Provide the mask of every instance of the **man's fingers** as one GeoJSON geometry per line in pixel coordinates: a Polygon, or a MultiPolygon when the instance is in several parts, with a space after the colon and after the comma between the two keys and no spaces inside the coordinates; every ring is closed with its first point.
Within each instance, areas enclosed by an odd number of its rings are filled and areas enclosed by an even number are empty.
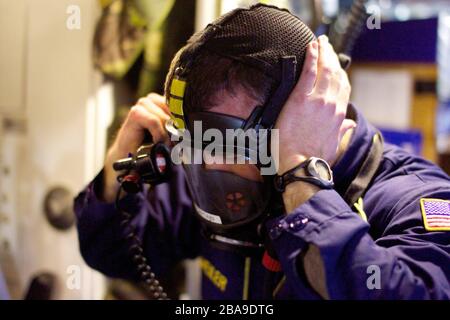
{"type": "Polygon", "coordinates": [[[318,66],[317,66],[319,54],[318,53],[318,42],[313,40],[308,46],[302,72],[299,80],[295,88],[294,87],[294,92],[301,92],[308,95],[313,91],[316,80],[317,74],[317,70],[318,66]]]}
{"type": "Polygon", "coordinates": [[[345,89],[346,72],[342,68],[339,63],[339,59],[332,46],[328,42],[329,50],[329,62],[333,71],[333,75],[329,84],[328,95],[332,97],[339,97],[341,91],[345,89]]]}
{"type": "Polygon", "coordinates": [[[329,89],[329,85],[333,75],[333,70],[328,60],[328,48],[327,44],[328,40],[325,36],[321,36],[318,38],[319,48],[318,67],[316,84],[314,92],[319,95],[325,95],[329,89]]]}
{"type": "Polygon", "coordinates": [[[161,118],[156,115],[149,112],[144,106],[140,105],[136,105],[131,108],[128,121],[131,126],[138,130],[148,130],[152,136],[154,142],[168,141],[168,135],[164,127],[164,123],[161,118]]]}
{"type": "Polygon", "coordinates": [[[322,35],[319,39],[319,47],[318,70],[317,79],[315,89],[315,93],[319,95],[325,95],[329,92],[333,95],[337,93],[339,84],[336,75],[341,69],[338,58],[332,47],[328,41],[328,37],[322,35]]]}
{"type": "Polygon", "coordinates": [[[165,129],[165,123],[170,117],[170,112],[168,106],[166,105],[164,97],[155,93],[151,93],[145,97],[140,98],[130,112],[130,120],[135,122],[136,125],[148,130],[152,136],[154,142],[163,141],[167,143],[169,142],[169,137],[165,129]]]}
{"type": "Polygon", "coordinates": [[[334,48],[328,40],[328,37],[326,43],[329,53],[329,59],[328,61],[334,70],[338,70],[342,69],[339,59],[339,57],[337,53],[335,52],[334,48]]]}
{"type": "Polygon", "coordinates": [[[347,112],[348,105],[350,98],[351,90],[351,86],[347,75],[345,71],[342,71],[341,75],[340,80],[339,92],[338,92],[336,100],[337,102],[336,111],[337,113],[346,114],[347,112]]]}
{"type": "Polygon", "coordinates": [[[156,93],[151,93],[147,95],[147,99],[148,98],[159,107],[165,111],[165,113],[169,115],[170,113],[169,107],[167,105],[165,99],[165,97],[156,93]]]}
{"type": "Polygon", "coordinates": [[[143,106],[149,113],[152,113],[156,115],[160,118],[162,122],[164,122],[170,118],[170,114],[168,112],[168,107],[167,110],[166,110],[162,108],[158,105],[151,99],[147,96],[148,97],[141,98],[138,100],[137,105],[143,106]]]}

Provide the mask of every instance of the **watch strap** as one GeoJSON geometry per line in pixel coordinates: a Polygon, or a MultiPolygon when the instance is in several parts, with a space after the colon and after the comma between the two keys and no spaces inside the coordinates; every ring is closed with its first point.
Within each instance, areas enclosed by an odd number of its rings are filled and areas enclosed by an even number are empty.
{"type": "Polygon", "coordinates": [[[277,175],[274,181],[275,189],[279,192],[284,192],[287,185],[293,182],[297,181],[301,181],[309,183],[317,186],[323,189],[330,189],[334,187],[334,183],[331,181],[326,182],[319,178],[311,175],[297,176],[295,173],[304,168],[307,170],[304,171],[308,174],[307,166],[311,163],[313,158],[310,158],[303,162],[281,175],[277,175]]]}

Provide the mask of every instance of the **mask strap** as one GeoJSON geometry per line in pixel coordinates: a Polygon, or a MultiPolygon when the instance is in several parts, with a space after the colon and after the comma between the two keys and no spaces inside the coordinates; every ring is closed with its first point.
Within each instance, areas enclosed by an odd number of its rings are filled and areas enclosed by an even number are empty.
{"type": "Polygon", "coordinates": [[[264,128],[272,128],[275,124],[284,104],[287,100],[296,83],[296,70],[297,60],[295,56],[287,56],[282,58],[282,77],[281,82],[279,86],[274,93],[266,106],[263,111],[259,123],[255,126],[261,126],[264,128]]]}

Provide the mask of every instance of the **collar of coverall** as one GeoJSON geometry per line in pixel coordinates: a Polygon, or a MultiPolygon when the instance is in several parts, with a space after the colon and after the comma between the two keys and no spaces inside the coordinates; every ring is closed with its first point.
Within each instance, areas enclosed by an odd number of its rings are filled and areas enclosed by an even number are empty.
{"type": "Polygon", "coordinates": [[[367,156],[371,146],[373,137],[377,131],[372,125],[368,123],[359,110],[351,104],[349,104],[347,115],[347,117],[354,120],[357,124],[347,149],[343,155],[333,167],[333,174],[336,191],[340,194],[344,194],[350,184],[356,176],[360,167],[367,156]]]}

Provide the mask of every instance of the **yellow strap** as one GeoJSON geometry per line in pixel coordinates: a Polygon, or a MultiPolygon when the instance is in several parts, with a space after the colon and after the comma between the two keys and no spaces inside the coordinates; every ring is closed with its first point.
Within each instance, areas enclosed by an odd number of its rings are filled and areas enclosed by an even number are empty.
{"type": "Polygon", "coordinates": [[[172,81],[170,90],[170,94],[178,97],[183,98],[184,96],[186,85],[186,81],[180,79],[174,78],[172,81]]]}
{"type": "Polygon", "coordinates": [[[183,107],[183,99],[185,91],[186,85],[186,81],[175,77],[172,81],[170,88],[170,95],[168,103],[170,111],[172,114],[172,119],[174,122],[174,126],[178,129],[185,129],[185,125],[183,107]]]}
{"type": "Polygon", "coordinates": [[[169,108],[171,112],[172,113],[181,116],[183,116],[183,100],[177,98],[171,97],[169,99],[169,108]]]}
{"type": "Polygon", "coordinates": [[[356,203],[355,202],[354,206],[356,209],[358,214],[363,220],[367,222],[368,221],[367,216],[364,210],[364,206],[362,197],[360,197],[356,203]]]}
{"type": "Polygon", "coordinates": [[[251,259],[250,257],[246,257],[245,260],[244,275],[243,294],[243,300],[248,300],[249,288],[250,269],[251,265],[251,259]]]}
{"type": "Polygon", "coordinates": [[[283,276],[282,278],[275,288],[272,294],[273,298],[275,298],[277,296],[281,289],[284,285],[286,281],[286,276],[283,276]]]}

